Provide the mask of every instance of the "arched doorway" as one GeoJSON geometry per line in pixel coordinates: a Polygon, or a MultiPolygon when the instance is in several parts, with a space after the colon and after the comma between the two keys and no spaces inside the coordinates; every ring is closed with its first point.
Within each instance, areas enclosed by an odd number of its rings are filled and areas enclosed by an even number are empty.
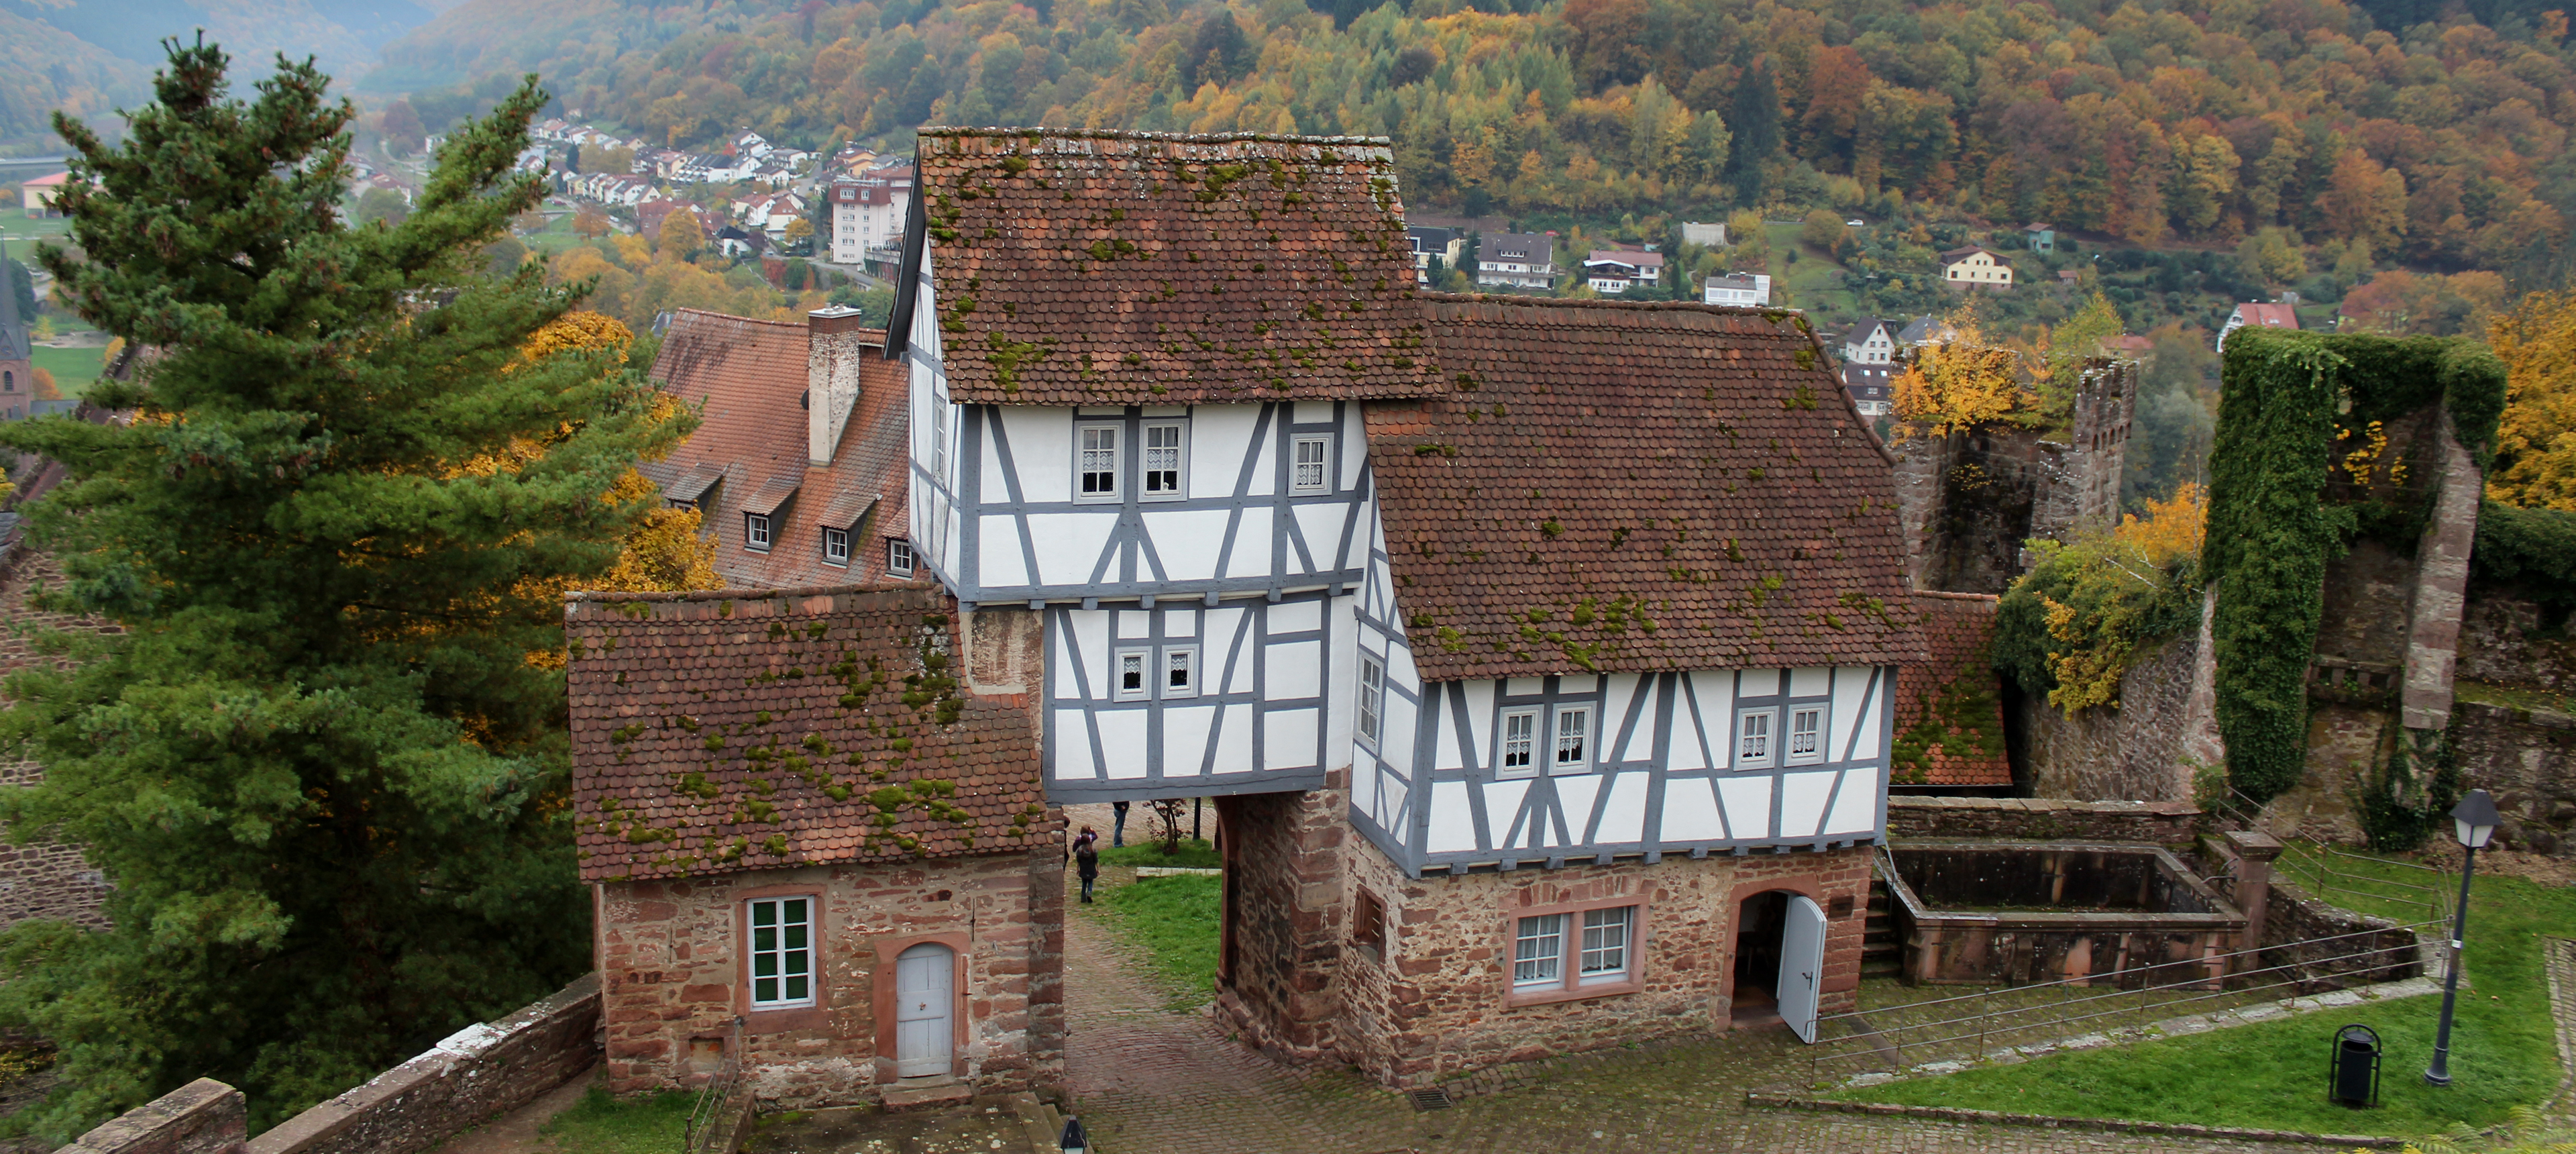
{"type": "Polygon", "coordinates": [[[1747,896],[1738,910],[1732,981],[1732,1025],[1738,1029],[1784,1023],[1803,1041],[1814,1041],[1817,1002],[1822,974],[1825,914],[1813,899],[1785,890],[1770,890],[1747,896]]]}
{"type": "Polygon", "coordinates": [[[905,950],[897,957],[897,1077],[945,1076],[953,1072],[955,1047],[954,951],[939,943],[921,943],[905,950]]]}

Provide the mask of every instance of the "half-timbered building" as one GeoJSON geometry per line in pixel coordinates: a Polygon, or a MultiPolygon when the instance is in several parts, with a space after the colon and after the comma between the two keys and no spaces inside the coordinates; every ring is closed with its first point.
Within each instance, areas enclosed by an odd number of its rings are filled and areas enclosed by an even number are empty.
{"type": "Polygon", "coordinates": [[[1889,460],[1834,379],[1802,318],[1777,310],[1450,297],[1416,291],[1389,149],[1377,140],[927,129],[888,353],[911,370],[912,530],[922,562],[968,609],[969,685],[1039,701],[1048,798],[1060,803],[1216,794],[1228,871],[1218,1005],[1253,1041],[1289,1055],[1336,1055],[1398,1085],[1537,1054],[1733,1024],[1748,1011],[1804,1023],[1854,990],[1872,847],[1883,833],[1898,668],[1924,657],[1903,581],[1889,460]]]}

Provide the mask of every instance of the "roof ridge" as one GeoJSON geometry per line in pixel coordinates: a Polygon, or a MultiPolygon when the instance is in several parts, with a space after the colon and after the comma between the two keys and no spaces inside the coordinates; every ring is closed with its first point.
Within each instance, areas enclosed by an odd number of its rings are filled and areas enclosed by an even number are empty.
{"type": "Polygon", "coordinates": [[[793,322],[743,316],[690,307],[683,307],[673,310],[674,322],[683,314],[694,314],[720,320],[803,330],[810,327],[806,322],[793,322]]]}
{"type": "Polygon", "coordinates": [[[1010,138],[1026,140],[1040,138],[1108,140],[1160,143],[1209,144],[1248,142],[1323,145],[1331,144],[1391,147],[1390,136],[1312,136],[1289,134],[1242,132],[1204,134],[1105,129],[1002,127],[926,126],[916,129],[917,136],[950,139],[987,139],[1010,138]]]}
{"type": "Polygon", "coordinates": [[[567,602],[588,603],[636,603],[714,601],[763,601],[820,596],[939,589],[937,582],[925,578],[910,582],[888,582],[873,584],[841,584],[784,588],[744,587],[672,592],[658,591],[570,591],[566,596],[567,602]]]}

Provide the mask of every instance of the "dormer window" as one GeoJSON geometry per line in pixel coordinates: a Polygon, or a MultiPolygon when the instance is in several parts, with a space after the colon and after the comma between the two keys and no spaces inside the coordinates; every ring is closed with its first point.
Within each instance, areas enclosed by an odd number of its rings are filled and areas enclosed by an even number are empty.
{"type": "Polygon", "coordinates": [[[768,552],[772,543],[772,523],[770,515],[746,513],[745,518],[745,547],[753,551],[768,552]]]}
{"type": "Polygon", "coordinates": [[[822,531],[822,551],[824,564],[846,568],[850,554],[848,529],[826,527],[822,531]]]}

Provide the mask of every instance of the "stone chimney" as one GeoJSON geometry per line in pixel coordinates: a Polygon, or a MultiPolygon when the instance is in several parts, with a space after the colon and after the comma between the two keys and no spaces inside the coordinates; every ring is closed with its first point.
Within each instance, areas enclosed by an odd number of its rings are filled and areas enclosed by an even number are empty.
{"type": "Polygon", "coordinates": [[[860,395],[860,363],[865,350],[874,345],[857,309],[836,305],[809,312],[809,382],[806,405],[809,439],[809,463],[816,467],[830,464],[860,395]]]}

